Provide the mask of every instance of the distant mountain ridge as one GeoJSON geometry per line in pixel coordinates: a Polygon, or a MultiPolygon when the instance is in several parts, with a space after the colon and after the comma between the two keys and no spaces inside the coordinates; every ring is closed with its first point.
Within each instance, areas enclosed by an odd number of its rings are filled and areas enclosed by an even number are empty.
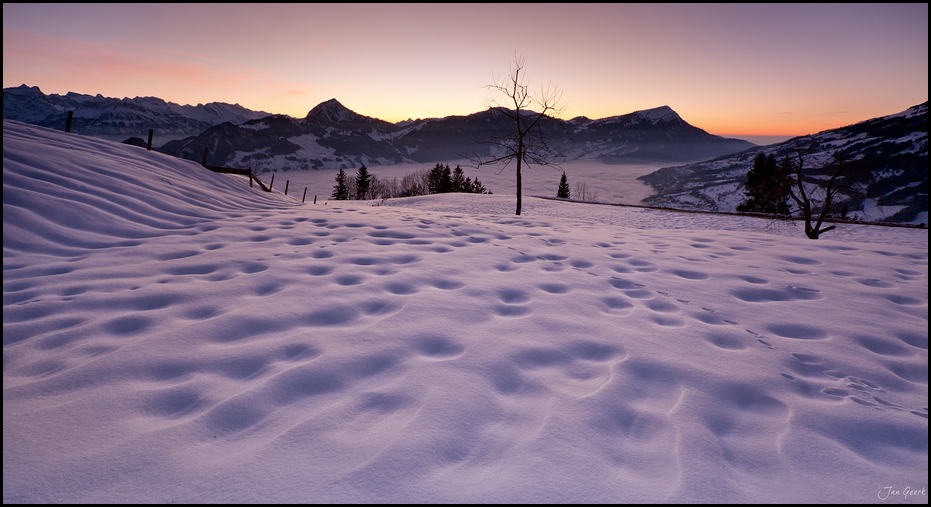
{"type": "Polygon", "coordinates": [[[782,143],[759,147],[707,161],[662,169],[638,178],[652,186],[657,193],[644,200],[649,203],[680,209],[696,209],[714,211],[733,211],[744,198],[744,186],[753,158],[759,154],[772,155],[779,159],[803,149],[807,151],[804,160],[812,178],[825,177],[814,169],[825,163],[835,151],[869,168],[875,180],[867,189],[872,201],[850,203],[850,212],[859,211],[862,218],[895,222],[913,222],[922,218],[927,223],[928,201],[928,102],[902,112],[861,122],[848,126],[790,139],[782,143]]]}
{"type": "MultiPolygon", "coordinates": [[[[503,116],[490,109],[469,115],[390,122],[358,114],[333,99],[318,104],[302,119],[246,109],[237,104],[213,103],[194,106],[173,104],[151,96],[119,99],[73,93],[44,95],[38,87],[22,86],[4,89],[4,117],[63,130],[68,111],[74,111],[73,132],[120,141],[147,136],[148,130],[154,128],[157,150],[198,161],[209,147],[211,165],[249,165],[261,170],[329,169],[357,167],[361,164],[427,163],[487,154],[495,149],[481,142],[506,135],[510,126],[503,116]]],[[[753,143],[712,135],[683,121],[668,105],[657,108],[596,120],[580,117],[569,120],[550,118],[545,127],[562,161],[592,159],[610,163],[667,161],[680,162],[701,160],[750,148],[753,143]]]]}
{"type": "Polygon", "coordinates": [[[3,117],[6,118],[63,130],[67,120],[68,111],[74,111],[71,131],[86,135],[120,141],[132,136],[146,136],[149,129],[154,129],[158,140],[176,139],[196,135],[212,126],[226,122],[239,123],[268,116],[267,112],[250,110],[239,105],[215,102],[194,106],[177,104],[154,97],[139,97],[118,99],[70,92],[64,95],[52,94],[46,95],[36,86],[30,87],[24,84],[18,87],[3,89],[3,117]]]}
{"type": "Polygon", "coordinates": [[[751,148],[755,145],[746,141],[713,135],[686,122],[669,105],[596,120],[578,116],[567,122],[572,128],[571,141],[565,145],[567,160],[593,158],[608,163],[620,163],[666,161],[691,161],[702,160],[751,148]]]}
{"type": "MultiPolygon", "coordinates": [[[[504,115],[493,109],[467,115],[404,121],[396,124],[358,114],[332,99],[315,106],[303,120],[282,116],[248,121],[240,125],[226,124],[209,128],[198,136],[165,144],[160,151],[198,161],[207,147],[210,151],[210,164],[248,166],[268,170],[347,169],[362,165],[382,165],[408,162],[429,163],[492,154],[496,148],[482,142],[491,139],[507,137],[511,124],[504,115]]],[[[668,105],[658,108],[597,120],[579,117],[569,121],[549,117],[542,127],[562,161],[586,159],[596,159],[610,163],[656,161],[695,161],[744,150],[755,145],[745,141],[712,135],[685,122],[668,105]]]]}

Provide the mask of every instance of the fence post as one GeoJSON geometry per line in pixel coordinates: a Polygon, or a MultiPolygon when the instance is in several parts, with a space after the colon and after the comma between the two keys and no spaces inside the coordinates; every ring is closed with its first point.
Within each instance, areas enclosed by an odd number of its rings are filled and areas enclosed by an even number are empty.
{"type": "Polygon", "coordinates": [[[151,151],[153,139],[154,131],[154,129],[150,129],[149,132],[148,138],[147,149],[149,151],[151,151]]]}
{"type": "Polygon", "coordinates": [[[289,184],[289,180],[286,180],[286,186],[284,194],[285,195],[289,194],[288,193],[289,184]]]}
{"type": "Polygon", "coordinates": [[[250,166],[249,170],[250,174],[249,173],[249,178],[250,188],[253,188],[253,180],[254,176],[250,166]]]}
{"type": "Polygon", "coordinates": [[[306,186],[304,192],[302,199],[302,203],[304,203],[306,198],[307,188],[306,186]]]}
{"type": "Polygon", "coordinates": [[[208,152],[209,150],[209,148],[205,148],[203,157],[202,164],[204,166],[206,166],[208,152]]]}
{"type": "Polygon", "coordinates": [[[273,173],[271,181],[269,185],[269,192],[271,192],[273,187],[274,180],[274,176],[275,176],[273,173]]]}
{"type": "Polygon", "coordinates": [[[315,194],[314,199],[314,204],[316,204],[317,197],[315,194]]]}
{"type": "Polygon", "coordinates": [[[68,114],[65,131],[66,133],[70,133],[71,131],[73,116],[73,111],[69,111],[68,114]]]}

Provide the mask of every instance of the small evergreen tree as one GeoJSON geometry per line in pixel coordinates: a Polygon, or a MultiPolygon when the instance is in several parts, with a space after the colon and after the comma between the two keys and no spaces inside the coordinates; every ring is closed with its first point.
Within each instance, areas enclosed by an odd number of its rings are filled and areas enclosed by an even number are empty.
{"type": "Polygon", "coordinates": [[[371,180],[371,176],[368,172],[366,167],[364,164],[357,170],[356,181],[356,199],[363,200],[367,198],[369,192],[371,180]]]}
{"type": "Polygon", "coordinates": [[[789,196],[784,170],[778,168],[774,155],[765,155],[761,153],[754,158],[752,169],[747,174],[747,182],[745,186],[745,194],[748,198],[737,206],[737,211],[788,215],[789,211],[787,200],[789,196]]]}
{"type": "Polygon", "coordinates": [[[558,188],[557,195],[558,198],[570,199],[570,190],[566,174],[567,173],[563,172],[560,181],[558,188]]]}
{"type": "Polygon", "coordinates": [[[450,167],[447,165],[445,165],[443,171],[440,181],[441,181],[440,192],[451,192],[452,186],[452,180],[450,167]]]}
{"type": "Polygon", "coordinates": [[[759,183],[763,172],[766,159],[765,154],[760,153],[754,158],[752,168],[748,171],[744,194],[747,198],[736,207],[736,210],[740,212],[756,212],[758,204],[756,198],[756,187],[759,183]]]}
{"type": "Polygon", "coordinates": [[[433,194],[450,192],[452,185],[451,171],[448,165],[437,163],[433,169],[429,172],[428,187],[429,193],[433,194]]]}
{"type": "Polygon", "coordinates": [[[348,200],[349,196],[346,181],[346,175],[343,169],[341,167],[336,177],[336,185],[334,185],[334,189],[331,195],[331,199],[340,200],[348,200]]]}
{"type": "Polygon", "coordinates": [[[473,181],[470,186],[470,193],[483,194],[491,194],[483,185],[477,177],[473,181]]]}
{"type": "Polygon", "coordinates": [[[465,179],[463,170],[457,165],[452,174],[450,189],[451,192],[466,192],[465,179]]]}

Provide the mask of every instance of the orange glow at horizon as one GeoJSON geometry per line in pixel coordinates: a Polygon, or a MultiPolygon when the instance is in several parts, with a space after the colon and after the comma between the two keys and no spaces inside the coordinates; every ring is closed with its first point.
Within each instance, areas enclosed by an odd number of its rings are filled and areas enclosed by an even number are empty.
{"type": "Polygon", "coordinates": [[[112,97],[152,96],[180,104],[218,102],[237,103],[247,108],[302,118],[316,105],[333,97],[357,113],[388,121],[470,114],[482,110],[493,76],[505,76],[516,52],[526,57],[526,74],[532,92],[550,83],[560,89],[568,103],[562,119],[580,116],[597,119],[668,105],[687,122],[710,133],[728,136],[799,136],[900,112],[927,100],[928,78],[927,4],[710,5],[544,4],[528,11],[524,5],[496,5],[494,14],[508,20],[519,14],[531,31],[503,31],[489,20],[486,6],[463,4],[371,4],[362,9],[353,5],[231,4],[219,9],[211,5],[108,4],[4,4],[3,87],[37,86],[45,93],[82,93],[112,97]]]}

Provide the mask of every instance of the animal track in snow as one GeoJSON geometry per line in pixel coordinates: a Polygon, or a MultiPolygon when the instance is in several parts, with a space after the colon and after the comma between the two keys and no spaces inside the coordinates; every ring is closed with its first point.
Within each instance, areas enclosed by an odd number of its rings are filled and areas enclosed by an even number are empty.
{"type": "Polygon", "coordinates": [[[816,327],[802,324],[785,323],[769,324],[766,329],[772,333],[781,337],[805,340],[817,340],[830,338],[828,333],[821,329],[816,327]]]}
{"type": "Polygon", "coordinates": [[[708,343],[718,348],[726,350],[735,351],[744,350],[748,348],[747,341],[743,338],[735,334],[717,332],[715,333],[705,335],[704,338],[708,343]]]}
{"type": "Polygon", "coordinates": [[[706,280],[710,278],[708,274],[703,272],[683,270],[672,270],[669,272],[684,279],[695,280],[706,280]]]}
{"type": "Polygon", "coordinates": [[[461,356],[465,350],[465,346],[452,339],[441,336],[431,335],[416,338],[413,343],[413,347],[420,355],[433,360],[449,360],[461,356]]]}
{"type": "Polygon", "coordinates": [[[780,289],[746,288],[739,288],[731,291],[731,294],[738,299],[746,302],[757,303],[795,301],[807,301],[824,299],[818,290],[800,287],[787,286],[780,289]]]}

